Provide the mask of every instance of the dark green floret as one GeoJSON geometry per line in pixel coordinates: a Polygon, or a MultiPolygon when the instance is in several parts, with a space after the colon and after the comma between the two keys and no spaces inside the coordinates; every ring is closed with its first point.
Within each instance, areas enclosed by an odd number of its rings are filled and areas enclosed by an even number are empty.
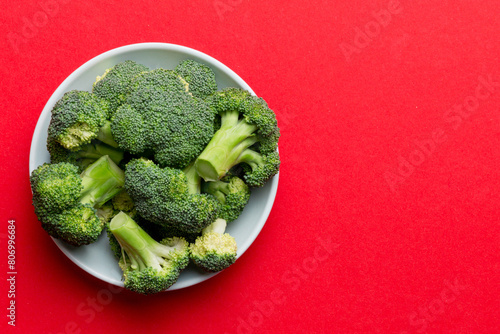
{"type": "Polygon", "coordinates": [[[191,59],[188,59],[181,62],[176,66],[175,71],[189,84],[188,89],[193,96],[204,99],[217,91],[217,84],[214,71],[208,66],[191,59]]]}
{"type": "Polygon", "coordinates": [[[193,244],[190,244],[190,252],[191,260],[201,269],[208,272],[217,272],[226,269],[236,261],[237,253],[237,245],[235,240],[232,236],[225,232],[226,225],[226,221],[222,219],[217,219],[203,231],[201,236],[197,238],[193,244]]]}
{"type": "Polygon", "coordinates": [[[48,130],[48,136],[49,140],[53,139],[66,149],[71,150],[78,150],[83,145],[90,143],[93,139],[97,139],[109,145],[116,147],[116,143],[111,135],[109,122],[107,121],[109,116],[109,106],[108,102],[91,93],[84,91],[73,90],[64,94],[62,98],[56,103],[52,110],[52,115],[48,130]]]}
{"type": "Polygon", "coordinates": [[[127,95],[129,85],[134,77],[143,72],[149,71],[148,67],[131,60],[128,60],[121,62],[106,70],[104,74],[98,77],[93,85],[92,93],[108,101],[110,106],[111,116],[119,106],[125,102],[127,95]]]}
{"type": "Polygon", "coordinates": [[[184,238],[167,238],[158,243],[150,236],[131,218],[123,212],[119,212],[111,221],[109,225],[109,229],[120,245],[122,255],[119,261],[119,264],[123,271],[124,288],[143,294],[153,294],[166,290],[176,282],[181,272],[189,264],[189,244],[184,238]]]}
{"type": "Polygon", "coordinates": [[[167,166],[175,168],[184,168],[198,156],[213,135],[215,114],[211,108],[203,101],[192,96],[187,90],[188,85],[175,71],[163,69],[156,69],[138,75],[130,85],[126,103],[117,110],[112,120],[111,129],[119,147],[136,154],[146,151],[152,151],[154,160],[162,166],[167,166]]]}
{"type": "Polygon", "coordinates": [[[51,164],[45,163],[33,171],[30,178],[31,186],[33,193],[33,203],[38,214],[44,215],[53,212],[62,211],[76,204],[83,189],[82,181],[77,167],[68,163],[63,163],[51,164]]]}
{"type": "Polygon", "coordinates": [[[279,171],[279,156],[276,151],[279,137],[279,130],[275,114],[263,99],[253,96],[247,91],[237,88],[229,88],[217,92],[208,99],[212,107],[220,115],[220,127],[195,162],[195,166],[198,173],[205,181],[217,181],[227,174],[232,167],[245,163],[243,179],[250,187],[258,187],[262,186],[279,171]]]}
{"type": "Polygon", "coordinates": [[[125,189],[135,203],[137,213],[145,219],[154,223],[174,228],[184,233],[198,233],[216,218],[220,207],[219,203],[212,195],[199,193],[193,186],[196,182],[191,180],[192,173],[168,167],[162,168],[150,160],[142,158],[130,161],[125,168],[125,189]],[[190,180],[187,175],[190,175],[190,180]]]}
{"type": "Polygon", "coordinates": [[[232,175],[226,175],[221,180],[203,183],[202,188],[202,192],[212,194],[221,204],[221,209],[219,215],[219,217],[229,222],[236,220],[239,217],[250,198],[251,191],[247,184],[243,180],[236,176],[232,175]]]}
{"type": "Polygon", "coordinates": [[[89,166],[80,174],[78,169],[75,165],[64,162],[53,164],[46,163],[40,166],[31,173],[30,181],[33,194],[33,204],[37,215],[43,227],[52,237],[60,239],[74,246],[89,244],[96,241],[102,231],[105,221],[110,217],[103,211],[96,211],[124,188],[124,172],[107,156],[103,156],[89,166]]]}

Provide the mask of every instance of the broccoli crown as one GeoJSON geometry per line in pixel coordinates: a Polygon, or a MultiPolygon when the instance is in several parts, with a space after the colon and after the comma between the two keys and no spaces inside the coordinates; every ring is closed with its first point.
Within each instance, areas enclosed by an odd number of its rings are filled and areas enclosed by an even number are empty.
{"type": "Polygon", "coordinates": [[[213,135],[215,114],[211,108],[203,101],[192,96],[186,91],[187,84],[175,71],[163,69],[156,69],[138,75],[129,86],[129,94],[125,104],[118,109],[113,117],[111,127],[113,135],[120,147],[133,153],[139,153],[145,151],[152,151],[156,162],[163,166],[178,168],[184,168],[200,153],[213,135]]]}
{"type": "Polygon", "coordinates": [[[206,182],[202,184],[202,191],[213,195],[221,204],[221,209],[219,215],[219,217],[229,222],[231,222],[237,219],[250,199],[250,189],[244,181],[238,177],[233,175],[226,175],[220,181],[206,182]]]}
{"type": "Polygon", "coordinates": [[[126,151],[136,154],[142,153],[149,145],[146,138],[147,130],[144,122],[142,113],[133,108],[128,104],[123,104],[118,109],[112,119],[112,132],[115,139],[119,145],[119,147],[126,151]]]}
{"type": "Polygon", "coordinates": [[[98,76],[95,82],[94,81],[92,92],[96,95],[108,101],[110,105],[111,115],[126,99],[129,85],[134,77],[143,72],[149,71],[148,67],[131,60],[127,60],[122,62],[121,62],[106,70],[102,76],[98,76]]]}
{"type": "Polygon", "coordinates": [[[217,84],[214,71],[208,66],[191,59],[183,60],[176,66],[175,71],[189,84],[188,88],[190,93],[194,96],[200,98],[205,98],[217,91],[217,84]]]}
{"type": "Polygon", "coordinates": [[[125,190],[123,190],[114,197],[112,199],[112,205],[114,209],[114,210],[121,211],[132,211],[135,207],[134,203],[132,199],[125,190]]]}
{"type": "Polygon", "coordinates": [[[76,204],[79,199],[80,194],[83,188],[82,183],[82,179],[80,178],[78,168],[72,164],[63,162],[64,163],[53,164],[45,163],[33,171],[30,178],[31,187],[33,194],[32,201],[38,215],[44,215],[53,211],[62,211],[76,204]]]}
{"type": "Polygon", "coordinates": [[[104,226],[103,220],[98,216],[95,208],[88,204],[77,203],[77,204],[61,212],[55,212],[49,215],[44,216],[42,223],[42,227],[53,237],[62,240],[71,245],[76,246],[86,245],[95,242],[101,233],[104,226]]]}
{"type": "Polygon", "coordinates": [[[109,225],[109,229],[118,242],[123,252],[119,264],[123,271],[124,284],[127,289],[143,294],[151,294],[166,290],[176,282],[181,272],[189,264],[189,244],[184,238],[168,238],[158,242],[150,236],[131,218],[125,212],[119,212],[111,221],[109,225]]]}
{"type": "Polygon", "coordinates": [[[227,174],[231,168],[242,163],[248,164],[243,178],[251,186],[260,187],[279,171],[279,156],[277,152],[277,146],[280,133],[275,115],[263,99],[252,95],[243,89],[235,88],[228,88],[217,92],[208,99],[211,106],[220,116],[220,126],[208,144],[197,158],[195,163],[195,167],[199,175],[206,181],[217,181],[227,174]]]}
{"type": "Polygon", "coordinates": [[[105,123],[109,116],[109,106],[108,102],[87,91],[72,90],[64,94],[62,98],[56,102],[52,110],[52,115],[48,130],[48,137],[53,138],[66,149],[78,149],[81,145],[89,143],[92,139],[97,138],[100,129],[105,123]]]}
{"type": "Polygon", "coordinates": [[[37,215],[44,229],[52,236],[75,246],[87,244],[96,241],[104,225],[106,217],[103,210],[100,215],[96,210],[122,190],[124,183],[124,174],[108,156],[103,156],[89,166],[80,174],[78,169],[75,165],[65,162],[50,164],[46,163],[40,166],[31,173],[30,180],[33,196],[33,204],[37,215]]]}
{"type": "Polygon", "coordinates": [[[162,168],[150,160],[141,158],[132,160],[125,166],[125,188],[135,204],[137,212],[145,219],[157,224],[175,228],[184,233],[198,233],[215,219],[218,213],[220,206],[219,202],[210,194],[191,193],[187,175],[181,170],[168,167],[162,168]]]}
{"type": "Polygon", "coordinates": [[[198,237],[194,243],[190,245],[190,256],[192,261],[201,269],[208,272],[217,272],[227,268],[236,261],[237,251],[237,245],[235,239],[227,233],[224,234],[226,223],[223,219],[218,219],[203,231],[201,236],[198,237]]]}

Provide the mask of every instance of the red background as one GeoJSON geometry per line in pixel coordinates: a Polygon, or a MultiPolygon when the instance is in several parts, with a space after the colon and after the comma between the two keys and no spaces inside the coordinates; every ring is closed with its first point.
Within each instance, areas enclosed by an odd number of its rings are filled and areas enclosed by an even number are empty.
{"type": "Polygon", "coordinates": [[[499,285],[500,87],[499,48],[500,15],[497,1],[338,1],[315,1],[293,0],[282,2],[234,0],[186,1],[92,1],[50,0],[2,1],[0,14],[1,66],[1,174],[0,329],[23,333],[115,333],[120,332],[235,333],[499,333],[499,285]],[[276,111],[282,132],[280,147],[282,163],[278,193],[271,215],[256,241],[234,266],[212,279],[189,288],[147,297],[116,290],[87,274],[67,259],[40,227],[32,210],[28,177],[30,139],[43,106],[60,83],[84,62],[111,48],[139,42],[167,42],[195,48],[219,60],[239,74],[276,111]],[[15,219],[17,248],[16,327],[7,326],[7,220],[15,219]]]}

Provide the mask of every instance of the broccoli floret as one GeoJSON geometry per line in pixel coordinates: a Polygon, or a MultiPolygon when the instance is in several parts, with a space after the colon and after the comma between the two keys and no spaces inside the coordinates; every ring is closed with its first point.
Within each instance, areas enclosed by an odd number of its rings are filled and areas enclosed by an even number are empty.
{"type": "Polygon", "coordinates": [[[103,205],[101,206],[96,209],[96,213],[98,217],[104,225],[110,222],[110,221],[114,216],[116,213],[110,200],[103,205]]]}
{"type": "Polygon", "coordinates": [[[122,211],[111,220],[109,227],[111,232],[121,246],[122,254],[119,264],[123,271],[124,285],[127,289],[143,294],[153,294],[163,291],[167,289],[176,282],[181,272],[189,264],[189,245],[187,241],[182,238],[170,238],[157,242],[150,236],[131,218],[122,211]]]}
{"type": "Polygon", "coordinates": [[[118,211],[124,211],[128,212],[133,210],[135,206],[133,200],[125,190],[123,190],[114,197],[112,199],[112,204],[114,209],[118,211]]]}
{"type": "Polygon", "coordinates": [[[96,211],[124,188],[124,172],[107,156],[103,156],[89,166],[80,174],[77,166],[66,162],[52,164],[46,163],[40,166],[31,173],[30,180],[33,196],[33,204],[37,215],[43,227],[52,237],[60,239],[74,246],[89,244],[96,241],[102,231],[106,218],[96,211]]]}
{"type": "Polygon", "coordinates": [[[55,238],[62,240],[71,245],[76,246],[86,245],[95,242],[101,233],[104,225],[102,220],[98,216],[95,208],[88,204],[77,203],[77,204],[61,212],[57,212],[41,217],[41,226],[48,234],[55,238]]]}
{"type": "Polygon", "coordinates": [[[110,106],[110,114],[113,115],[116,109],[125,102],[127,95],[129,85],[133,78],[139,74],[151,70],[146,66],[131,60],[127,60],[122,62],[121,62],[106,70],[102,76],[98,76],[94,82],[92,92],[96,95],[108,101],[110,106]]]}
{"type": "Polygon", "coordinates": [[[129,87],[129,93],[125,103],[117,110],[112,119],[111,129],[114,137],[121,148],[135,154],[141,154],[144,150],[153,152],[154,160],[163,167],[184,168],[198,156],[213,135],[215,114],[213,110],[203,101],[194,97],[186,90],[188,85],[175,71],[163,69],[157,69],[137,75],[129,87]]]}
{"type": "Polygon", "coordinates": [[[111,126],[113,135],[120,148],[133,154],[141,154],[149,145],[146,138],[148,129],[145,125],[142,113],[137,111],[128,104],[122,104],[117,110],[112,120],[111,126]]]}
{"type": "Polygon", "coordinates": [[[205,98],[217,91],[217,84],[215,74],[213,70],[209,66],[190,59],[182,61],[176,66],[175,71],[189,84],[188,89],[193,96],[200,98],[205,98]]]}
{"type": "Polygon", "coordinates": [[[229,222],[236,220],[242,212],[249,200],[251,192],[249,187],[243,180],[236,176],[232,175],[226,175],[221,180],[203,183],[202,188],[202,192],[212,194],[221,204],[221,209],[219,215],[219,217],[229,222]]]}
{"type": "Polygon", "coordinates": [[[111,135],[109,120],[109,106],[108,102],[91,93],[84,91],[73,90],[64,94],[62,98],[56,102],[52,110],[51,120],[48,129],[48,136],[49,140],[53,139],[67,149],[72,150],[79,150],[81,146],[89,143],[94,139],[98,138],[107,144],[116,147],[118,146],[111,135]]]}
{"type": "Polygon", "coordinates": [[[76,165],[82,171],[102,156],[107,155],[112,159],[115,164],[119,165],[124,157],[124,151],[120,149],[108,145],[98,140],[93,140],[91,143],[82,145],[76,150],[69,150],[65,148],[53,138],[48,138],[47,143],[47,149],[49,153],[51,163],[67,162],[76,165]]]}
{"type": "Polygon", "coordinates": [[[262,186],[279,171],[280,161],[277,151],[277,145],[280,134],[275,114],[263,99],[254,96],[242,89],[236,88],[228,88],[217,92],[208,99],[211,105],[221,117],[220,127],[195,162],[195,166],[198,173],[205,181],[217,181],[227,174],[230,169],[239,164],[246,164],[243,177],[244,181],[251,187],[258,187],[262,186]]]}
{"type": "Polygon", "coordinates": [[[162,168],[150,160],[142,158],[129,161],[125,168],[125,188],[135,204],[138,214],[148,221],[169,227],[173,227],[184,233],[198,233],[216,218],[220,207],[219,203],[212,195],[199,193],[191,191],[186,173],[181,170],[168,167],[162,168]]]}
{"type": "Polygon", "coordinates": [[[30,181],[33,194],[33,203],[37,214],[43,215],[64,210],[76,204],[83,189],[82,181],[77,167],[68,163],[60,163],[54,164],[44,163],[31,173],[30,181]]]}
{"type": "Polygon", "coordinates": [[[236,261],[237,251],[237,245],[235,239],[227,233],[224,233],[226,228],[226,221],[222,219],[218,219],[202,231],[202,235],[196,239],[195,243],[190,244],[190,256],[193,262],[200,268],[208,272],[217,272],[227,268],[236,261]]]}

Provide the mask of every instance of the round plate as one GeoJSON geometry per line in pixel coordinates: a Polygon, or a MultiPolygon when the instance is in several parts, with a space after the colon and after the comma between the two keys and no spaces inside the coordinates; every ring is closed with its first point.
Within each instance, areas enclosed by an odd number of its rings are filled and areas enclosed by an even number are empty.
{"type": "MultiPolygon", "coordinates": [[[[235,73],[225,65],[213,58],[199,51],[182,46],[162,43],[141,43],[121,47],[104,53],[88,61],[72,73],[55,91],[43,109],[35,128],[31,144],[29,164],[30,173],[40,165],[51,160],[46,147],[47,131],[53,106],[65,93],[71,90],[91,90],[97,76],[102,75],[105,70],[122,61],[133,60],[152,68],[160,68],[173,69],[181,60],[192,59],[208,65],[214,70],[219,88],[232,87],[237,87],[245,89],[254,94],[251,88],[235,73]]],[[[279,174],[261,188],[253,189],[251,197],[241,216],[235,221],[227,225],[227,231],[236,239],[238,246],[238,258],[245,252],[257,237],[264,225],[271,210],[277,190],[279,174]]],[[[78,266],[90,274],[108,283],[123,287],[122,272],[110,249],[106,233],[103,233],[95,244],[79,247],[73,247],[57,239],[53,239],[56,244],[65,255],[78,266]]],[[[167,290],[175,290],[191,286],[206,280],[216,275],[202,272],[191,264],[182,272],[177,282],[167,290]]]]}

